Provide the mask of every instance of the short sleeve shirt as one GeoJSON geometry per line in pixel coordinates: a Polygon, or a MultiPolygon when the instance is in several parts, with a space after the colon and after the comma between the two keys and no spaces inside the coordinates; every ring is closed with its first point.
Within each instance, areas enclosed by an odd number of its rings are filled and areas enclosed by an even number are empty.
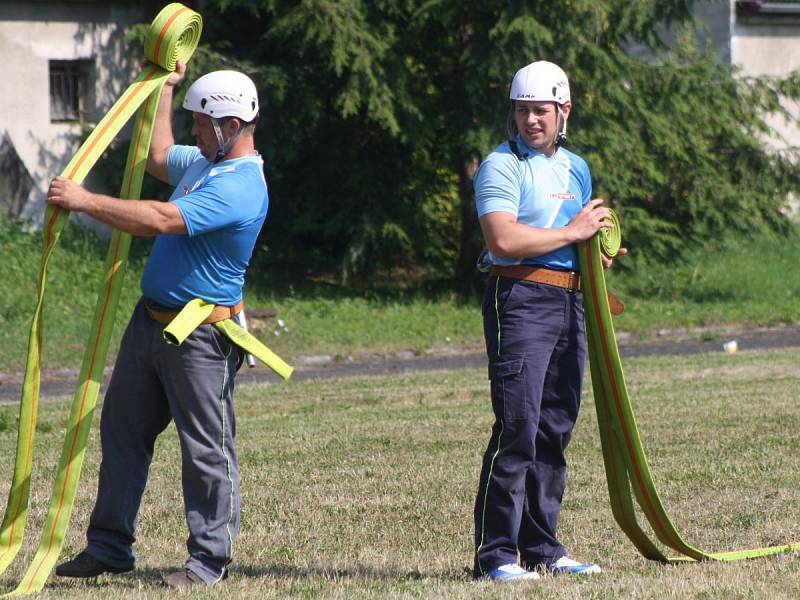
{"type": "MultiPolygon", "coordinates": [[[[501,144],[482,162],[474,178],[478,217],[497,211],[513,213],[519,223],[539,228],[557,228],[566,226],[589,200],[592,193],[592,183],[588,167],[583,159],[562,147],[549,157],[526,145],[518,135],[517,144],[525,159],[521,160],[510,150],[508,142],[501,144]]],[[[577,255],[574,245],[568,245],[541,256],[520,259],[498,257],[488,253],[491,263],[497,265],[532,264],[559,270],[578,270],[577,255]]]]}
{"type": "Polygon", "coordinates": [[[234,305],[241,300],[245,274],[259,233],[266,217],[268,206],[268,193],[263,171],[263,159],[257,155],[242,157],[214,164],[207,161],[196,147],[175,145],[169,151],[167,161],[169,182],[177,186],[170,199],[179,209],[187,229],[187,235],[160,235],[156,238],[141,279],[141,289],[144,296],[165,307],[177,308],[196,298],[221,305],[234,305]]]}

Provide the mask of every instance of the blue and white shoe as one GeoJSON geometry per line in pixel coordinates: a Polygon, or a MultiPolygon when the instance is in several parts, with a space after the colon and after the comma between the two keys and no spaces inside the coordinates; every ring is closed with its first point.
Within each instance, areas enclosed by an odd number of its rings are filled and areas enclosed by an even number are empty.
{"type": "Polygon", "coordinates": [[[581,563],[565,556],[560,558],[551,565],[549,567],[549,571],[555,574],[569,574],[590,575],[597,574],[602,572],[601,568],[597,565],[592,563],[581,563]]]}
{"type": "Polygon", "coordinates": [[[501,582],[505,581],[522,580],[531,580],[540,578],[539,574],[533,571],[529,571],[525,569],[517,564],[507,564],[496,568],[487,574],[484,579],[501,582]]]}

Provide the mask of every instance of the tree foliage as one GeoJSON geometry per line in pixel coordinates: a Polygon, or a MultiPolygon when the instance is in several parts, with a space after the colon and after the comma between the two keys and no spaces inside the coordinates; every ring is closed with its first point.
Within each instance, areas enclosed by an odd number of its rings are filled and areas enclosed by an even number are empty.
{"type": "Polygon", "coordinates": [[[596,195],[607,197],[623,218],[626,236],[640,253],[666,258],[677,255],[683,246],[729,230],[780,229],[785,225],[779,210],[800,177],[796,156],[764,150],[769,131],[762,118],[781,109],[778,97],[800,97],[799,78],[747,80],[698,45],[691,33],[692,0],[567,0],[560,2],[439,0],[208,0],[202,3],[204,20],[203,50],[192,66],[195,74],[210,68],[235,67],[252,74],[262,94],[262,121],[257,130],[258,146],[266,157],[271,196],[270,214],[262,241],[273,261],[353,282],[367,281],[379,274],[469,279],[481,245],[470,180],[478,161],[504,139],[508,85],[517,68],[543,58],[560,64],[570,77],[574,105],[569,125],[569,147],[585,157],[592,171],[596,195]],[[661,40],[668,25],[683,32],[670,46],[661,40]],[[649,48],[648,57],[633,56],[625,51],[634,42],[649,48]]]}

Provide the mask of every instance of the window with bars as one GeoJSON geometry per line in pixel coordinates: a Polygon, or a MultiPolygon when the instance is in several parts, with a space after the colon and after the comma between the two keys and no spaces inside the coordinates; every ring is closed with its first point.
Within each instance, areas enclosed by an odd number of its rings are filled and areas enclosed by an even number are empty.
{"type": "Polygon", "coordinates": [[[89,80],[92,60],[50,60],[49,65],[51,122],[67,122],[74,121],[81,122],[85,121],[89,80]]]}

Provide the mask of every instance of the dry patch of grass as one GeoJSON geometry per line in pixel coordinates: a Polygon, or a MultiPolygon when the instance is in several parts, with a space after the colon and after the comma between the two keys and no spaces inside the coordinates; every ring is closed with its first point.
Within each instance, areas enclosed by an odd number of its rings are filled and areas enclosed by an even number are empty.
{"type": "MultiPolygon", "coordinates": [[[[575,556],[599,561],[606,573],[589,579],[547,577],[537,582],[504,585],[471,582],[472,504],[491,419],[484,369],[375,378],[244,387],[237,390],[237,431],[242,477],[242,522],[231,578],[218,588],[188,593],[191,598],[457,598],[800,598],[800,554],[741,562],[666,566],[643,560],[615,524],[609,508],[590,386],[586,386],[583,410],[569,453],[571,469],[560,530],[563,541],[575,556]]],[[[674,522],[689,543],[707,550],[720,551],[800,541],[800,409],[796,350],[627,360],[625,368],[637,418],[660,493],[674,522]]],[[[42,598],[170,598],[175,596],[160,586],[160,573],[183,564],[185,534],[179,478],[179,450],[174,430],[160,438],[140,519],[137,572],[79,583],[51,578],[42,598]]],[[[1,582],[8,590],[30,558],[43,521],[68,409],[66,399],[42,405],[41,421],[51,424],[39,432],[28,545],[1,582]]],[[[83,548],[85,527],[94,498],[99,452],[97,431],[93,431],[65,556],[83,548]]],[[[0,431],[0,447],[9,479],[16,435],[13,426],[0,431]]],[[[15,407],[0,407],[0,419],[13,423],[15,407]]]]}

